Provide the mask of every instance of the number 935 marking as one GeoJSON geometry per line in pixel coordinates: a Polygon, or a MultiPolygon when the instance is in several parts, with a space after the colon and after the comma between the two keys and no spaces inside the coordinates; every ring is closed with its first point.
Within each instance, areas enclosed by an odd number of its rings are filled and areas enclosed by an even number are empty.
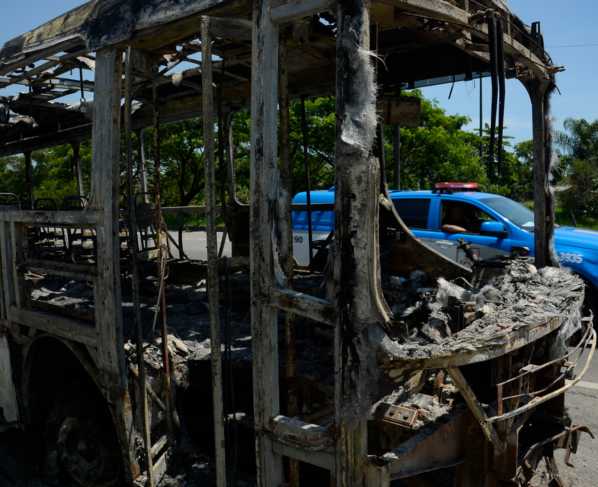
{"type": "Polygon", "coordinates": [[[558,255],[560,262],[582,263],[583,259],[583,256],[578,254],[574,254],[561,252],[558,255]]]}

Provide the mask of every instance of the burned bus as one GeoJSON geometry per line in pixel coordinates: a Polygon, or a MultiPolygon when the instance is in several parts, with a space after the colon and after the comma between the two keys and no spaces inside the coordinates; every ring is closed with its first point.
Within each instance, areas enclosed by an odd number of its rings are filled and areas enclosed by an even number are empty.
{"type": "Polygon", "coordinates": [[[551,155],[548,101],[558,70],[546,52],[538,23],[527,27],[502,0],[147,0],[93,0],[7,43],[0,52],[0,157],[25,154],[26,193],[0,195],[0,432],[14,427],[42,431],[45,444],[44,479],[57,486],[62,471],[81,486],[137,485],[157,486],[198,437],[211,456],[214,485],[225,486],[231,471],[246,467],[259,486],[301,485],[378,486],[400,479],[405,485],[427,485],[426,473],[443,470],[456,486],[530,486],[540,460],[547,458],[552,482],[559,483],[554,447],[575,451],[584,427],[568,425],[564,413],[565,391],[582,377],[589,364],[570,382],[579,357],[567,348],[574,333],[594,349],[596,338],[589,319],[581,318],[584,282],[559,266],[552,249],[554,214],[549,178],[551,155]],[[483,77],[491,78],[500,150],[506,78],[519,80],[529,90],[534,131],[535,261],[514,254],[476,262],[472,271],[430,249],[413,235],[398,216],[389,196],[382,126],[412,123],[414,106],[399,95],[401,90],[483,77]],[[335,96],[335,199],[324,209],[334,212],[334,233],[317,244],[317,255],[307,268],[297,265],[293,256],[291,212],[312,211],[312,203],[292,205],[289,103],[298,99],[335,96]],[[160,125],[202,117],[204,126],[205,207],[162,206],[160,125]],[[66,144],[72,144],[78,191],[61,202],[36,197],[32,152],[66,144]],[[248,206],[236,197],[233,116],[241,110],[251,110],[251,197],[248,206]],[[197,262],[185,256],[183,230],[185,214],[205,214],[207,259],[197,262]],[[142,138],[132,136],[152,126],[154,181],[149,186],[142,138]],[[217,217],[225,223],[233,254],[225,258],[218,248],[217,217]],[[83,180],[79,146],[91,139],[91,174],[83,180]],[[216,171],[226,175],[226,200],[217,200],[216,171]],[[179,226],[169,231],[164,214],[179,215],[179,226]],[[216,155],[216,134],[226,147],[216,155]],[[10,97],[5,90],[16,86],[22,91],[10,97]],[[193,63],[190,69],[175,70],[181,63],[193,63]]]}

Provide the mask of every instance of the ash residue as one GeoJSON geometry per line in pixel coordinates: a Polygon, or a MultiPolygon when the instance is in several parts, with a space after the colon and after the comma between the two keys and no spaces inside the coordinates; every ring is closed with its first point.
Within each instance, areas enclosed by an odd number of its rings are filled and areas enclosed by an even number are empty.
{"type": "MultiPolygon", "coordinates": [[[[158,487],[211,487],[216,485],[216,469],[212,459],[204,455],[199,455],[190,461],[188,466],[183,468],[171,469],[163,478],[158,485],[158,487]]],[[[257,485],[256,477],[243,473],[228,466],[226,474],[227,480],[227,486],[244,487],[253,487],[257,485]]]]}
{"type": "Polygon", "coordinates": [[[509,343],[513,334],[545,324],[555,317],[567,318],[560,329],[556,347],[561,351],[566,341],[580,326],[580,308],[584,290],[583,281],[569,270],[562,268],[544,268],[538,271],[525,260],[513,260],[499,275],[480,281],[483,287],[477,288],[462,281],[463,287],[439,278],[437,292],[432,294],[420,277],[402,282],[400,292],[391,289],[386,292],[388,301],[395,299],[394,318],[387,333],[391,339],[384,344],[391,358],[410,359],[453,355],[509,343]],[[474,319],[459,329],[464,322],[463,315],[474,319]]]}

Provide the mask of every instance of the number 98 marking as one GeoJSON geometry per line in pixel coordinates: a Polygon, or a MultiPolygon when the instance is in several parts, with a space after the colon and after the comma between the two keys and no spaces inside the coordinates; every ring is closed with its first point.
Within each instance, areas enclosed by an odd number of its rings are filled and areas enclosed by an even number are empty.
{"type": "Polygon", "coordinates": [[[574,254],[561,252],[558,255],[559,261],[564,262],[577,263],[579,264],[583,262],[583,256],[578,254],[574,254]]]}

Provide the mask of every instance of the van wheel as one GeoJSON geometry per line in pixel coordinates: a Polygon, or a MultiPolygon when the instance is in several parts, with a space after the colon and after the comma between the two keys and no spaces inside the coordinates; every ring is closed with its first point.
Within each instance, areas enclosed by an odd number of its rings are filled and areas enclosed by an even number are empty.
{"type": "Polygon", "coordinates": [[[121,453],[113,423],[103,398],[96,392],[87,393],[83,392],[82,384],[73,384],[57,398],[46,425],[46,439],[47,455],[44,472],[47,484],[57,485],[60,467],[62,467],[77,484],[84,487],[111,487],[121,480],[123,470],[121,453]]]}

